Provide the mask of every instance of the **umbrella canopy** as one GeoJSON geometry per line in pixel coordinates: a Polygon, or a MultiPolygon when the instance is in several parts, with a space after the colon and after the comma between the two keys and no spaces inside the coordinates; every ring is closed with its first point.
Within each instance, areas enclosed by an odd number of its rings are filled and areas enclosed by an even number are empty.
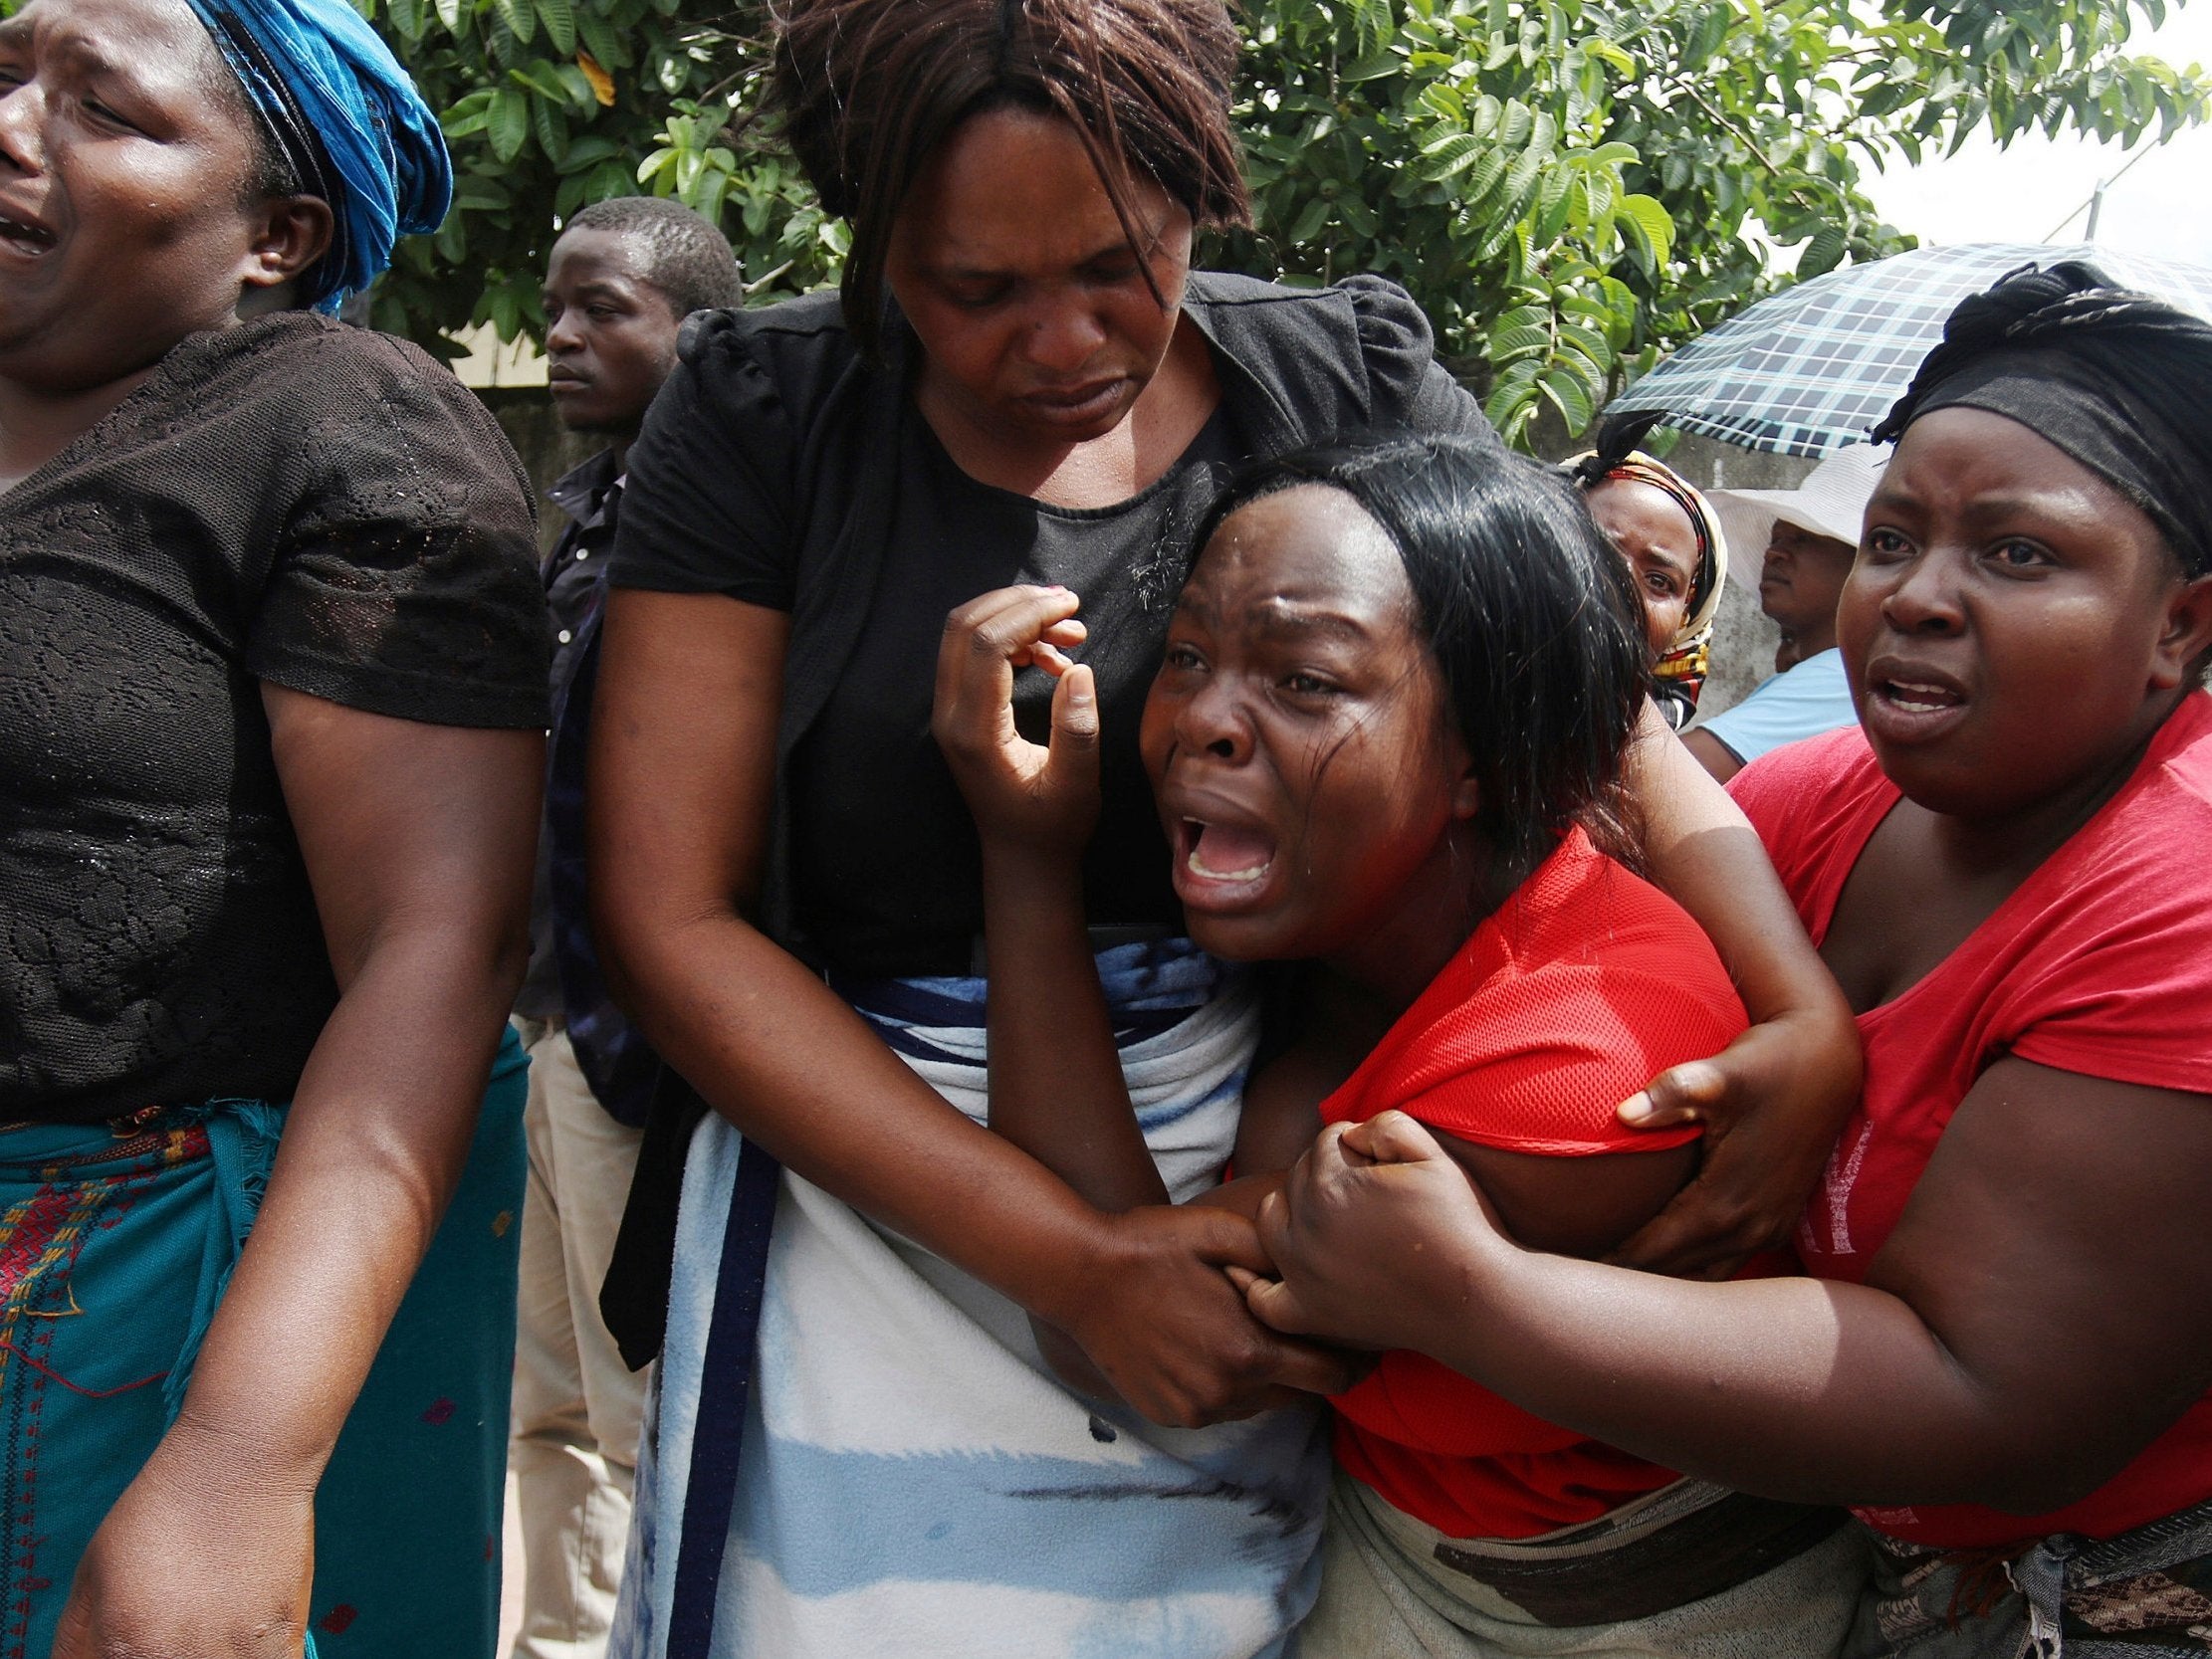
{"type": "Polygon", "coordinates": [[[1756,304],[1678,350],[1610,404],[1608,414],[1662,410],[1668,426],[1758,450],[1818,458],[1862,441],[1908,385],[1921,359],[1940,339],[1944,321],[1957,303],[2024,265],[2078,260],[2098,267],[2117,286],[2146,292],[2212,320],[2212,270],[2086,245],[1971,244],[1922,249],[1825,274],[1756,304]]]}

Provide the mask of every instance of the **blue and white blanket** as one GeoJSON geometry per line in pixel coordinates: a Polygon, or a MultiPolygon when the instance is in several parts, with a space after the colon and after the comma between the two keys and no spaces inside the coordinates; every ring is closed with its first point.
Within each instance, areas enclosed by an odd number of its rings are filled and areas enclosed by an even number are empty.
{"type": "MultiPolygon", "coordinates": [[[[669,1324],[639,1475],[629,1560],[610,1653],[617,1659],[1233,1659],[1283,1654],[1314,1594],[1328,1468],[1322,1413],[1292,1410],[1201,1431],[1170,1430],[1071,1391],[1046,1368],[1017,1306],[785,1170],[776,1177],[756,1356],[711,1341],[719,1270],[741,1177],[741,1137],[713,1115],[697,1131],[686,1169],[669,1324]],[[717,1505],[707,1484],[732,1481],[730,1435],[699,1436],[700,1406],[734,1394],[750,1361],[753,1380],[732,1499],[717,1505]],[[685,1538],[686,1521],[725,1514],[728,1538],[685,1538]]],[[[1216,1182],[1229,1154],[1258,1018],[1246,983],[1181,941],[1119,946],[1098,957],[1132,1098],[1166,1184],[1179,1202],[1216,1182]]],[[[928,978],[853,988],[853,1002],[924,1080],[979,1123],[987,1119],[983,980],[928,978]]]]}

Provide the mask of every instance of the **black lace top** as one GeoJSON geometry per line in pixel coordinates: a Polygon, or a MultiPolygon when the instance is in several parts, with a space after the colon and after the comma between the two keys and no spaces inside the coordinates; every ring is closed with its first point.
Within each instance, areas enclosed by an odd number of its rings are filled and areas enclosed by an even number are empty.
{"type": "Polygon", "coordinates": [[[544,723],[548,657],[527,482],[498,429],[475,397],[413,345],[297,311],[186,339],[107,420],[0,498],[0,1120],[92,1121],[150,1105],[232,1096],[287,1099],[336,994],[312,896],[283,800],[259,690],[264,680],[372,713],[453,726],[526,727],[544,723]]]}

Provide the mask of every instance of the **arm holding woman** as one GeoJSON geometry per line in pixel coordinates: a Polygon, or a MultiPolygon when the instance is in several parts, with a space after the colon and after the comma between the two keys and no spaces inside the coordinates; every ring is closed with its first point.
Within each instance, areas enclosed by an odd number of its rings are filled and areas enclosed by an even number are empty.
{"type": "Polygon", "coordinates": [[[974,1274],[1075,1339],[1155,1420],[1193,1422],[1256,1409],[1279,1379],[1325,1386],[1337,1369],[1315,1351],[1250,1331],[1219,1266],[1263,1266],[1246,1222],[1162,1208],[1103,1213],[1010,1142],[974,1124],[920,1080],[827,985],[747,919],[760,891],[787,622],[779,613],[727,599],[620,590],[610,600],[594,728],[590,809],[598,858],[592,898],[618,989],[669,1062],[796,1172],[974,1274]]]}
{"type": "Polygon", "coordinates": [[[2212,437],[2169,365],[2212,360],[2212,329],[2077,266],[2018,275],[1962,306],[1889,423],[1899,448],[1873,500],[1838,627],[1863,725],[1752,765],[1735,784],[1867,1035],[1867,1086],[1797,1238],[1813,1278],[1699,1286],[1544,1256],[1512,1244],[1420,1127],[1396,1117],[1325,1136],[1260,1221],[1283,1280],[1247,1285],[1256,1310],[1283,1329],[1350,1340],[1413,1339],[1520,1404],[1652,1458],[1757,1493],[1852,1504],[1896,1566],[1889,1594],[1920,1603],[1931,1643],[1967,1557],[2006,1558],[2014,1570],[1956,1640],[1998,1644],[2062,1618],[2150,1633],[2172,1618],[2126,1585],[2191,1579],[2212,1555],[2212,1339],[2200,1315],[2212,1270],[2201,1218],[2211,1146],[2204,885],[2173,854],[2203,838],[2212,794],[2212,712],[2199,691],[2212,650],[2212,510],[2201,485],[2212,437]],[[1385,1307],[1349,1261],[1373,1275],[1395,1261],[1426,1293],[1385,1307]]]}

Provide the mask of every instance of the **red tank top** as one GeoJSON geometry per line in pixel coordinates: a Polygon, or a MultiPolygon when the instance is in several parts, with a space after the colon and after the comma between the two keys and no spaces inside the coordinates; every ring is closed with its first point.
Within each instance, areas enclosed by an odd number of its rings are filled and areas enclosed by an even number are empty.
{"type": "MultiPolygon", "coordinates": [[[[1820,1278],[1859,1282],[1895,1226],[1951,1116],[1986,1066],[2008,1054],[2055,1069],[2154,1088],[2212,1095],[2212,879],[2200,854],[2212,844],[2212,698],[2191,694],[2161,727],[2128,783],[1924,979],[1858,1020],[1867,1055],[1864,1100],[1848,1124],[1798,1233],[1799,1255],[1820,1278]]],[[[1745,768],[1729,787],[1760,833],[1816,943],[1825,936],[1844,885],[1873,832],[1899,798],[1856,726],[1790,746],[1745,768]]],[[[1967,1504],[1860,1510],[1871,1527],[1905,1540],[1955,1550],[1999,1546],[2061,1532],[2107,1538],[2212,1497],[2212,1394],[2206,1395],[2102,1488],[2059,1512],[2027,1518],[1967,1504]]]]}
{"type": "MultiPolygon", "coordinates": [[[[1362,1121],[1392,1108],[1467,1141],[1517,1151],[1559,1156],[1663,1149],[1695,1139],[1695,1128],[1646,1134],[1621,1127],[1615,1107],[1671,1064],[1715,1054],[1746,1027],[1745,1014],[1714,949],[1688,915],[1662,894],[1599,853],[1577,830],[1467,942],[1351,1078],[1321,1106],[1324,1122],[1362,1121]]],[[[1398,1508],[1455,1538],[1527,1538],[1590,1520],[1677,1478],[1672,1472],[1544,1421],[1425,1355],[1397,1349],[1337,1402],[1336,1448],[1339,1464],[1398,1508]]]]}

